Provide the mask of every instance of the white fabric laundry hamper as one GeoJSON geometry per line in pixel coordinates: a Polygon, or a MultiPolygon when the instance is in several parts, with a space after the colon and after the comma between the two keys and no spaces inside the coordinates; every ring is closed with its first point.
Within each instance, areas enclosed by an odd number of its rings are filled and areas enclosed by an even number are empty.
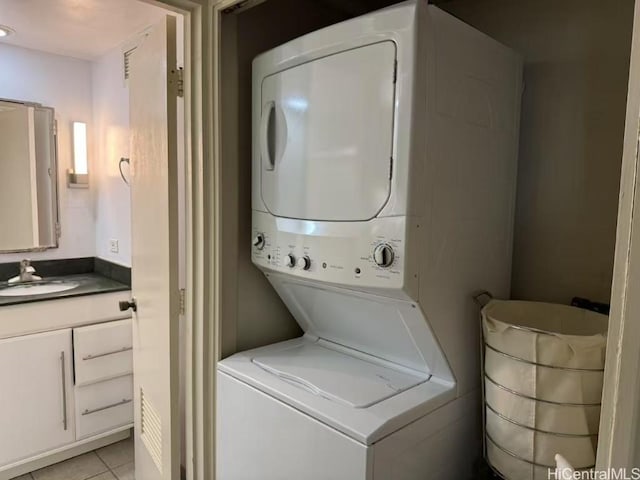
{"type": "Polygon", "coordinates": [[[608,316],[564,305],[518,301],[492,300],[482,308],[483,349],[485,457],[494,471],[507,480],[547,480],[549,469],[555,469],[555,454],[563,455],[577,470],[593,468],[595,461],[603,379],[608,316]]]}

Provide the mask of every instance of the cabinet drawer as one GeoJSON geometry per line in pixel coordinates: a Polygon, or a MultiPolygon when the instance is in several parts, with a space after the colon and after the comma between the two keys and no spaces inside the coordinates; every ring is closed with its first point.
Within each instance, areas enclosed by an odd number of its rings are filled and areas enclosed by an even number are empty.
{"type": "Polygon", "coordinates": [[[132,326],[131,319],[112,322],[73,329],[74,345],[75,385],[85,385],[132,373],[132,326]]]}
{"type": "Polygon", "coordinates": [[[80,439],[133,423],[133,377],[129,375],[85,386],[75,386],[76,400],[76,439],[80,439]]]}

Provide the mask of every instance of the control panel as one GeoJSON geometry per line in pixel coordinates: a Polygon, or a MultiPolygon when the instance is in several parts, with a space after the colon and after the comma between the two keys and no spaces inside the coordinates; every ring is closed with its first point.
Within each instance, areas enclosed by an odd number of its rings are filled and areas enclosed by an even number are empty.
{"type": "Polygon", "coordinates": [[[404,279],[404,260],[406,227],[406,217],[377,218],[368,222],[319,222],[280,218],[261,212],[253,211],[252,261],[260,268],[317,280],[340,284],[376,288],[402,288],[404,279]]]}

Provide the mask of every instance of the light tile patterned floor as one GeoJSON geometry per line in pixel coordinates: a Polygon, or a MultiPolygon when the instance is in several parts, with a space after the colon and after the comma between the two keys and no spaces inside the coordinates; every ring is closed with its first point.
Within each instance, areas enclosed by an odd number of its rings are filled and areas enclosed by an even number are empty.
{"type": "Polygon", "coordinates": [[[133,440],[130,438],[125,440],[44,468],[19,477],[16,480],[134,480],[134,451],[133,440]]]}

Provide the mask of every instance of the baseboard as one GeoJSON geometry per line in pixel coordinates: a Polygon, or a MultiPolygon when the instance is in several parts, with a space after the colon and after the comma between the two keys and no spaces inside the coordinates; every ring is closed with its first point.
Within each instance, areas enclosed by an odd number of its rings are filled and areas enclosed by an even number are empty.
{"type": "Polygon", "coordinates": [[[62,461],[122,440],[128,438],[131,434],[132,425],[128,425],[105,433],[87,438],[77,442],[15,462],[11,464],[0,467],[0,480],[9,480],[19,476],[62,461]]]}

